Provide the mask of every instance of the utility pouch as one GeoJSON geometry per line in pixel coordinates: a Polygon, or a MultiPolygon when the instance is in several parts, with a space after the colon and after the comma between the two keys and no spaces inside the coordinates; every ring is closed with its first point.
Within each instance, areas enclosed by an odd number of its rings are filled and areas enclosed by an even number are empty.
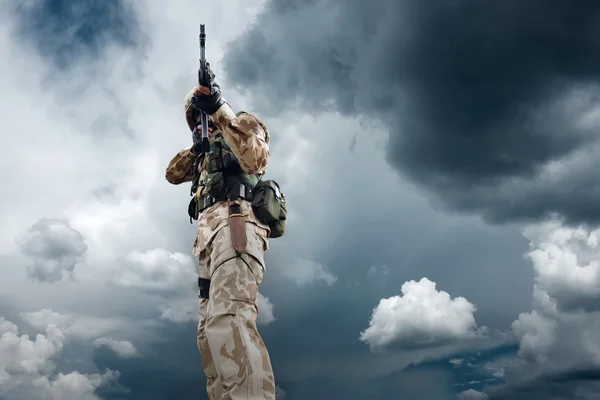
{"type": "Polygon", "coordinates": [[[282,236],[285,232],[285,222],[287,214],[285,195],[281,192],[278,184],[273,180],[268,180],[264,181],[260,180],[256,185],[254,189],[254,196],[252,202],[252,208],[258,220],[265,224],[269,225],[271,232],[269,238],[276,238],[282,236]]]}
{"type": "Polygon", "coordinates": [[[207,175],[205,184],[207,188],[207,194],[208,194],[216,198],[221,198],[225,190],[225,181],[224,176],[222,172],[218,172],[207,175]]]}
{"type": "Polygon", "coordinates": [[[232,244],[235,250],[240,254],[245,254],[247,251],[247,243],[246,226],[245,219],[241,211],[240,205],[236,203],[229,203],[229,223],[231,234],[232,240],[232,244]]]}
{"type": "Polygon", "coordinates": [[[193,220],[197,220],[198,218],[198,211],[196,198],[194,195],[190,201],[188,205],[188,214],[190,218],[190,222],[193,218],[193,220]]]}
{"type": "Polygon", "coordinates": [[[287,209],[286,204],[286,199],[284,194],[282,192],[280,200],[280,210],[278,219],[270,222],[269,224],[270,228],[270,233],[269,238],[277,238],[283,236],[285,232],[286,226],[287,209]]]}

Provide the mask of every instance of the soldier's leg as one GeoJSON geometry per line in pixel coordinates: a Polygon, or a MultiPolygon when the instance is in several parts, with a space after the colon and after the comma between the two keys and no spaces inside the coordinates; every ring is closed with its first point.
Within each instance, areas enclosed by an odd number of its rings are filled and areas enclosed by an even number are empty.
{"type": "MultiPolygon", "coordinates": [[[[209,300],[201,298],[199,301],[199,322],[197,332],[197,346],[201,356],[202,366],[207,380],[206,385],[208,400],[219,400],[222,395],[222,384],[219,378],[210,349],[206,335],[206,324],[208,312],[207,308],[209,300]]],[[[200,271],[200,277],[205,278],[209,277],[208,267],[210,260],[208,252],[204,251],[200,255],[199,259],[200,271]]]]}
{"type": "Polygon", "coordinates": [[[210,299],[207,310],[208,314],[205,332],[220,380],[223,386],[222,400],[241,400],[256,399],[275,400],[275,382],[268,352],[256,325],[258,288],[263,278],[263,265],[255,258],[247,254],[237,256],[233,248],[222,248],[231,244],[229,228],[225,228],[217,235],[212,252],[217,255],[212,259],[212,269],[210,299]],[[219,264],[214,264],[217,259],[219,264]]]}

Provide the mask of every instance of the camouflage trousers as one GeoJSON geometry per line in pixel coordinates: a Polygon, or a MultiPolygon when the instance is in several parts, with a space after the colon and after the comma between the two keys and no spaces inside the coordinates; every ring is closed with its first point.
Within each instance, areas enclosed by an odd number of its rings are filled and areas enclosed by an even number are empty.
{"type": "MultiPolygon", "coordinates": [[[[201,355],[203,368],[207,379],[208,400],[243,400],[256,399],[275,400],[275,383],[269,354],[256,326],[258,288],[263,279],[264,267],[261,261],[249,254],[237,254],[232,244],[230,227],[226,226],[218,231],[212,241],[199,253],[200,277],[211,279],[209,299],[200,299],[197,344],[201,355]]],[[[248,246],[259,246],[260,238],[251,223],[246,223],[248,246]]]]}

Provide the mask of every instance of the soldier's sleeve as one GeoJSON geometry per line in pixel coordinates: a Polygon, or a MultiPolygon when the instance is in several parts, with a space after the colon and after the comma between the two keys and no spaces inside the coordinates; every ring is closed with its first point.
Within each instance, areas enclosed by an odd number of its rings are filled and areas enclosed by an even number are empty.
{"type": "Polygon", "coordinates": [[[165,177],[168,182],[175,185],[191,181],[193,178],[193,165],[198,154],[191,151],[191,146],[178,152],[171,160],[166,168],[165,177]]]}
{"type": "Polygon", "coordinates": [[[221,131],[226,142],[236,157],[243,171],[249,174],[255,174],[263,171],[267,168],[270,156],[268,143],[269,141],[269,134],[265,126],[255,117],[248,113],[243,113],[237,117],[226,102],[215,113],[211,115],[212,120],[221,131]]]}

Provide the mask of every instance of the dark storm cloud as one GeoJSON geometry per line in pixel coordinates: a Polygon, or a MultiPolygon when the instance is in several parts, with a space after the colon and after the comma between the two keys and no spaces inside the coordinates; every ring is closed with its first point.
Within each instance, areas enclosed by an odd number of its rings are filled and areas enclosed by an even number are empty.
{"type": "Polygon", "coordinates": [[[19,35],[33,45],[40,54],[51,59],[59,68],[66,68],[73,64],[83,55],[97,56],[108,41],[125,46],[131,46],[136,45],[139,39],[138,22],[133,9],[123,0],[105,0],[101,1],[85,0],[80,0],[76,2],[65,0],[42,0],[40,1],[13,1],[11,7],[17,17],[18,23],[17,27],[19,35]]]}
{"type": "Polygon", "coordinates": [[[540,175],[547,164],[575,155],[578,150],[592,150],[597,136],[591,111],[598,103],[596,81],[600,73],[600,5],[597,1],[529,0],[484,1],[464,0],[427,2],[416,0],[335,1],[313,0],[301,1],[271,0],[252,28],[230,45],[224,59],[228,83],[252,92],[255,98],[261,97],[263,109],[275,113],[286,108],[300,107],[315,113],[331,110],[385,122],[390,132],[386,155],[389,163],[411,179],[430,189],[444,207],[462,211],[475,211],[491,221],[536,220],[555,214],[561,215],[571,222],[600,222],[598,203],[600,178],[594,173],[598,162],[582,153],[568,165],[556,166],[554,176],[540,175]]]}
{"type": "Polygon", "coordinates": [[[558,400],[586,400],[597,399],[600,394],[600,369],[596,367],[572,370],[546,375],[532,381],[526,381],[522,383],[502,385],[488,388],[489,400],[528,400],[550,398],[558,400]]]}

